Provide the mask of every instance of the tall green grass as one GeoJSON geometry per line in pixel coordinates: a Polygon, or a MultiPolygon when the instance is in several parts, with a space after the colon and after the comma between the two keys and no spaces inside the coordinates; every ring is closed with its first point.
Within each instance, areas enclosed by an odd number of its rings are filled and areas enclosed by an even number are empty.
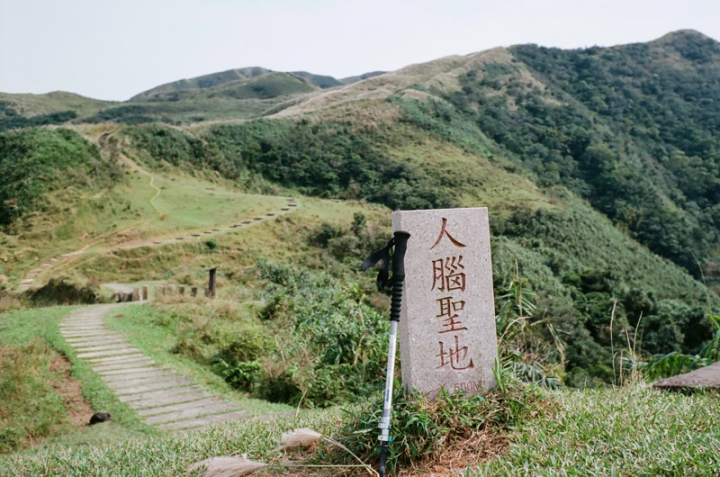
{"type": "Polygon", "coordinates": [[[10,347],[0,347],[0,453],[9,452],[48,436],[60,426],[66,424],[67,414],[62,398],[53,388],[50,383],[59,378],[50,369],[50,363],[59,356],[41,339],[37,338],[22,346],[10,347]]]}

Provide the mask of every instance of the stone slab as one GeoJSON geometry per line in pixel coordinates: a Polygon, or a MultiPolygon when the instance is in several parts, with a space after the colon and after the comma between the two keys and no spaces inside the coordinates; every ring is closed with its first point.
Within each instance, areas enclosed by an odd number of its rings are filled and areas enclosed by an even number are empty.
{"type": "Polygon", "coordinates": [[[79,352],[85,353],[89,352],[102,351],[111,351],[123,349],[127,349],[131,345],[126,342],[121,342],[116,344],[104,345],[99,345],[87,346],[89,345],[82,346],[74,345],[75,349],[79,352]]]}
{"type": "Polygon", "coordinates": [[[64,334],[84,334],[88,333],[93,332],[105,333],[109,331],[104,326],[102,323],[99,323],[90,325],[89,324],[83,325],[78,325],[69,327],[67,326],[62,326],[58,329],[64,334]]]}
{"type": "Polygon", "coordinates": [[[232,410],[239,410],[235,404],[227,403],[219,403],[211,405],[196,407],[164,414],[146,417],[143,421],[148,424],[155,424],[188,419],[206,415],[213,415],[219,413],[226,413],[232,410]]]}
{"type": "Polygon", "coordinates": [[[150,368],[142,371],[125,374],[119,374],[107,376],[102,376],[102,380],[109,384],[112,384],[120,382],[128,382],[133,381],[137,382],[147,380],[171,379],[172,378],[177,377],[177,374],[163,369],[154,369],[150,368]]]}
{"type": "Polygon", "coordinates": [[[140,374],[148,373],[146,372],[161,369],[153,366],[137,365],[135,367],[131,367],[109,370],[96,370],[96,372],[105,378],[105,377],[122,376],[132,376],[140,374]]]}
{"type": "Polygon", "coordinates": [[[162,424],[156,427],[166,430],[180,430],[205,426],[217,423],[232,421],[244,417],[248,417],[248,411],[237,411],[229,413],[209,416],[166,424],[162,424]]]}
{"type": "Polygon", "coordinates": [[[410,233],[405,258],[405,273],[404,292],[399,330],[403,384],[407,391],[417,391],[434,398],[442,386],[449,392],[464,391],[470,394],[482,393],[496,385],[492,370],[497,352],[488,212],[486,208],[409,211],[399,211],[392,214],[393,231],[401,230],[410,233]]]}
{"type": "Polygon", "coordinates": [[[140,357],[129,361],[117,362],[112,364],[104,365],[98,365],[92,366],[93,370],[99,373],[106,371],[114,370],[125,369],[131,366],[155,366],[157,363],[150,358],[140,357]]]}
{"type": "Polygon", "coordinates": [[[164,395],[158,395],[152,398],[144,398],[139,400],[125,401],[128,405],[135,409],[161,409],[167,406],[198,401],[212,397],[212,395],[203,391],[194,391],[196,392],[184,393],[168,393],[164,395]]]}
{"type": "Polygon", "coordinates": [[[93,333],[76,334],[66,333],[62,333],[62,336],[66,339],[86,339],[101,338],[105,338],[111,336],[113,336],[106,331],[101,332],[93,333]]]}
{"type": "MultiPolygon", "coordinates": [[[[119,398],[121,401],[130,403],[136,401],[141,401],[145,400],[148,401],[156,398],[169,397],[175,395],[194,393],[200,393],[201,389],[199,385],[177,384],[172,387],[159,390],[149,391],[136,394],[120,395],[119,398]]],[[[192,397],[188,398],[187,397],[183,400],[192,400],[192,397]]],[[[136,408],[145,406],[137,405],[136,408]]]]}
{"type": "Polygon", "coordinates": [[[194,384],[190,379],[184,378],[173,378],[175,379],[155,380],[152,382],[136,384],[118,383],[108,386],[115,391],[118,396],[137,394],[183,386],[194,384]]]}
{"type": "Polygon", "coordinates": [[[66,341],[74,346],[92,345],[95,344],[99,345],[104,344],[108,344],[125,343],[127,342],[124,337],[120,336],[110,336],[108,337],[97,338],[91,339],[66,339],[66,341]]]}
{"type": "Polygon", "coordinates": [[[215,404],[221,403],[225,402],[215,396],[202,399],[189,401],[176,404],[165,405],[160,407],[152,407],[144,409],[139,409],[136,411],[139,416],[148,416],[190,409],[215,404]]]}
{"type": "Polygon", "coordinates": [[[74,333],[96,332],[94,331],[104,332],[108,330],[100,323],[96,324],[88,324],[69,326],[60,326],[59,329],[63,332],[74,333]]]}
{"type": "MultiPolygon", "coordinates": [[[[103,328],[105,324],[101,321],[93,322],[86,321],[82,323],[72,324],[63,323],[59,325],[59,329],[64,333],[71,332],[83,332],[89,329],[94,330],[98,328],[103,328]]],[[[105,331],[109,331],[106,328],[105,331]]]]}
{"type": "Polygon", "coordinates": [[[67,326],[80,325],[90,323],[102,323],[103,321],[104,313],[99,314],[83,315],[75,315],[71,318],[62,321],[58,326],[67,326]]]}
{"type": "Polygon", "coordinates": [[[124,362],[128,360],[140,357],[147,357],[138,350],[138,352],[133,354],[127,354],[119,356],[100,357],[93,359],[86,359],[92,365],[90,366],[110,364],[113,363],[124,362]]]}
{"type": "Polygon", "coordinates": [[[720,361],[710,365],[685,374],[678,375],[658,381],[653,383],[653,387],[659,389],[672,389],[695,388],[720,388],[720,361]]]}
{"type": "Polygon", "coordinates": [[[67,342],[75,348],[93,346],[111,346],[115,345],[124,344],[129,346],[128,342],[122,339],[116,339],[112,340],[102,340],[84,341],[79,343],[71,342],[67,342]]]}
{"type": "Polygon", "coordinates": [[[139,349],[132,347],[128,347],[120,349],[107,351],[99,351],[84,353],[78,353],[78,358],[88,358],[111,357],[139,353],[140,351],[139,349]]]}

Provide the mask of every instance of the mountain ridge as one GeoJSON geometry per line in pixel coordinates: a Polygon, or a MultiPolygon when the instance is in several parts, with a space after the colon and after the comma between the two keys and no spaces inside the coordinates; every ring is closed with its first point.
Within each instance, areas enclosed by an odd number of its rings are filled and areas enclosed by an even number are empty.
{"type": "MultiPolygon", "coordinates": [[[[490,206],[494,280],[499,304],[515,286],[531,288],[537,296],[537,338],[552,350],[555,337],[543,327],[549,322],[567,344],[565,353],[552,358],[568,384],[614,382],[613,344],[637,327],[646,354],[697,353],[714,333],[707,315],[720,307],[720,265],[720,50],[717,41],[683,30],[663,40],[615,47],[568,50],[522,45],[442,58],[348,84],[321,89],[305,75],[255,70],[256,76],[238,79],[237,71],[208,81],[205,88],[190,88],[109,106],[86,116],[54,113],[34,118],[5,117],[14,130],[0,133],[0,197],[7,262],[11,280],[46,260],[48,237],[77,242],[93,214],[114,214],[141,224],[144,209],[133,210],[125,184],[138,181],[113,158],[130,157],[152,174],[167,175],[167,188],[183,175],[208,178],[237,190],[316,201],[311,223],[276,222],[274,229],[285,249],[263,249],[267,255],[335,273],[338,280],[360,280],[355,267],[381,240],[387,223],[332,212],[349,204],[383,218],[392,210],[490,206]],[[72,197],[96,197],[79,208],[72,197]]],[[[75,272],[110,280],[118,273],[131,280],[185,274],[186,270],[220,258],[230,269],[225,279],[234,280],[262,254],[230,234],[211,246],[189,249],[186,262],[159,255],[147,265],[130,251],[88,259],[75,272]]]]}

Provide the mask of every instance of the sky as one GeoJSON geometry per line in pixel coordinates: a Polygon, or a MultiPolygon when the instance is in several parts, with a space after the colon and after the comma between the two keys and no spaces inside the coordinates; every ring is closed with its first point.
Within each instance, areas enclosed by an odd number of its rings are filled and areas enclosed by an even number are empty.
{"type": "Polygon", "coordinates": [[[694,29],[720,41],[720,0],[319,0],[0,0],[0,92],[37,94],[60,90],[104,100],[123,100],[163,83],[246,66],[260,66],[279,71],[307,71],[341,78],[378,70],[388,71],[450,55],[474,53],[498,46],[530,43],[567,49],[651,41],[677,29],[694,29]]]}

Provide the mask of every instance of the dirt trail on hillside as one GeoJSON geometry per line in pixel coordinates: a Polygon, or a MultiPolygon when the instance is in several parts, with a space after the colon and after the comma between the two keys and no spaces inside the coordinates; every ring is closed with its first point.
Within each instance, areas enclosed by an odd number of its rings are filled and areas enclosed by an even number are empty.
{"type": "MultiPolygon", "coordinates": [[[[50,272],[56,273],[66,268],[79,257],[85,254],[92,247],[105,243],[109,246],[103,250],[107,253],[119,250],[125,250],[142,247],[154,247],[177,243],[187,240],[200,240],[207,237],[246,227],[283,214],[291,212],[299,206],[294,198],[274,196],[273,197],[285,199],[286,203],[285,207],[258,216],[248,217],[232,224],[221,225],[188,232],[167,233],[139,239],[133,237],[123,241],[123,236],[150,222],[148,220],[142,221],[126,229],[105,234],[75,251],[63,254],[48,260],[29,272],[18,286],[18,291],[23,292],[30,289],[42,275],[46,275],[50,272]],[[112,240],[119,240],[121,241],[113,244],[112,240]]],[[[154,200],[160,196],[161,190],[153,184],[155,177],[121,152],[117,156],[123,164],[127,165],[130,169],[150,177],[149,185],[157,192],[148,202],[161,217],[164,213],[155,205],[154,200]]]]}
{"type": "Polygon", "coordinates": [[[142,174],[150,177],[149,186],[157,192],[149,201],[150,205],[157,211],[160,216],[164,213],[155,205],[154,201],[161,195],[161,190],[154,185],[155,176],[143,168],[138,164],[134,161],[130,159],[121,151],[118,153],[118,157],[123,164],[127,165],[130,169],[138,172],[142,174]]]}

